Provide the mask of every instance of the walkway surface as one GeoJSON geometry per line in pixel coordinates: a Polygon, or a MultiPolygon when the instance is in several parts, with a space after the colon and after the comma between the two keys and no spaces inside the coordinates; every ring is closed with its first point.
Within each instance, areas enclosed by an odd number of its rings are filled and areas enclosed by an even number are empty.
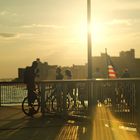
{"type": "Polygon", "coordinates": [[[46,116],[42,117],[41,114],[36,115],[33,119],[24,115],[20,107],[0,107],[0,140],[140,140],[140,136],[137,133],[135,128],[132,129],[122,126],[120,122],[112,116],[112,114],[103,106],[101,106],[96,108],[91,123],[90,121],[82,120],[67,120],[62,117],[51,117],[46,116]]]}

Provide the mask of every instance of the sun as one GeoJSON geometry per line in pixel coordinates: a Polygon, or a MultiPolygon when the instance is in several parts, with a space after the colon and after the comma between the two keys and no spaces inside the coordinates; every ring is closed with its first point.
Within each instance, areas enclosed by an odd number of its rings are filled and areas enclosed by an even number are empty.
{"type": "Polygon", "coordinates": [[[96,43],[100,43],[104,42],[105,38],[105,26],[101,23],[93,22],[95,23],[91,24],[91,31],[92,37],[92,41],[96,43]]]}
{"type": "MultiPolygon", "coordinates": [[[[91,32],[92,38],[92,42],[95,43],[103,43],[105,39],[105,25],[102,23],[97,22],[93,22],[90,26],[89,31],[91,32]]],[[[74,26],[76,27],[72,28],[74,29],[74,32],[75,36],[81,43],[87,41],[87,34],[88,30],[87,27],[87,23],[82,22],[80,23],[74,26]]]]}

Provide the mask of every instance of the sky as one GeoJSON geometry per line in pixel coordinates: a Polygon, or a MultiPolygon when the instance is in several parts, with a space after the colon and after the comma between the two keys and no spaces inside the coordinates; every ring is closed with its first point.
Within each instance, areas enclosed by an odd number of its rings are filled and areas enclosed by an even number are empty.
{"type": "MultiPolygon", "coordinates": [[[[12,78],[17,77],[18,72],[18,68],[23,68],[30,65],[37,57],[43,62],[47,61],[51,65],[71,66],[73,64],[85,64],[87,61],[87,25],[86,8],[87,0],[0,0],[0,78],[12,78]]],[[[135,53],[137,58],[140,58],[140,13],[140,0],[91,0],[92,14],[91,30],[92,32],[92,52],[93,56],[99,56],[101,52],[104,52],[106,47],[108,49],[108,53],[112,56],[118,56],[120,51],[127,51],[134,47],[135,53]]]]}

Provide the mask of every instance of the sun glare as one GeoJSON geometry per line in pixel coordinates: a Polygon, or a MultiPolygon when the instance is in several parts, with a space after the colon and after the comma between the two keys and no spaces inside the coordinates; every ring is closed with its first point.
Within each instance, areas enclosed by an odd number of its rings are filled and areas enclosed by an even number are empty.
{"type": "Polygon", "coordinates": [[[93,42],[98,43],[102,43],[103,42],[105,38],[104,33],[105,35],[105,28],[103,24],[99,23],[93,23],[91,27],[91,30],[93,42]]]}
{"type": "MultiPolygon", "coordinates": [[[[104,42],[105,38],[105,26],[101,23],[100,23],[95,22],[91,24],[89,29],[90,29],[89,31],[91,32],[92,38],[93,43],[100,43],[104,42]]],[[[82,24],[77,24],[79,25],[75,26],[74,31],[75,34],[77,39],[82,43],[83,42],[87,40],[87,30],[88,32],[87,24],[85,23],[80,23],[82,24]]]]}

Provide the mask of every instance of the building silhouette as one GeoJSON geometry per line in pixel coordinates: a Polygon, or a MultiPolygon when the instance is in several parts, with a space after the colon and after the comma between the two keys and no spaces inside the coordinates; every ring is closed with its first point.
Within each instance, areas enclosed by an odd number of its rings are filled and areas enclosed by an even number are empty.
{"type": "MultiPolygon", "coordinates": [[[[129,73],[130,73],[130,77],[137,78],[135,77],[140,77],[140,58],[135,58],[135,50],[133,49],[128,50],[130,51],[122,51],[120,52],[118,57],[114,56],[111,56],[111,59],[115,67],[118,77],[121,77],[122,73],[123,73],[124,69],[128,69],[129,73]]],[[[93,64],[93,72],[95,72],[95,69],[98,67],[102,73],[103,74],[103,78],[107,78],[108,76],[107,63],[106,59],[106,55],[105,53],[101,53],[101,56],[96,56],[92,58],[93,64]]]]}
{"type": "MultiPolygon", "coordinates": [[[[111,59],[115,67],[118,77],[119,79],[123,73],[125,69],[128,69],[129,74],[130,72],[130,77],[134,78],[139,77],[140,77],[140,58],[135,58],[135,50],[133,49],[128,50],[130,51],[121,51],[119,54],[119,56],[110,56],[111,59]]],[[[55,80],[55,77],[57,65],[50,65],[46,62],[41,62],[39,58],[35,59],[38,61],[39,77],[38,76],[37,80],[55,80]]],[[[103,77],[101,78],[108,78],[107,60],[106,55],[105,53],[101,53],[101,55],[92,57],[92,64],[93,62],[92,69],[93,71],[91,72],[95,73],[97,68],[99,68],[101,73],[103,77]]],[[[87,64],[83,65],[74,65],[67,67],[60,67],[62,68],[62,72],[64,75],[64,71],[67,69],[71,70],[73,79],[86,79],[87,77],[87,64]]],[[[23,81],[23,76],[25,68],[18,68],[18,79],[19,81],[23,81]]]]}
{"type": "MultiPolygon", "coordinates": [[[[41,62],[39,58],[36,59],[36,60],[38,63],[38,68],[37,69],[39,70],[38,77],[37,76],[36,81],[46,80],[50,79],[51,80],[55,80],[55,72],[57,65],[50,65],[46,62],[41,62]]],[[[24,73],[26,67],[24,68],[18,68],[18,81],[23,81],[24,73]]]]}

